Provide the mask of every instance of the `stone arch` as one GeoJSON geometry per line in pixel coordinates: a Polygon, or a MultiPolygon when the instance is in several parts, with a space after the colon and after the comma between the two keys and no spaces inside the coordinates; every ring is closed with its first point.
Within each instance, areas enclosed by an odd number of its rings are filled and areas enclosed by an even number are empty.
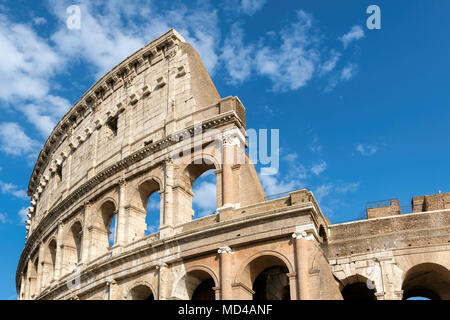
{"type": "Polygon", "coordinates": [[[42,274],[44,278],[43,280],[44,287],[50,284],[55,277],[56,273],[56,260],[57,250],[58,244],[55,236],[53,236],[48,239],[45,247],[45,251],[43,265],[43,270],[42,274]]]}
{"type": "Polygon", "coordinates": [[[185,273],[176,281],[172,293],[172,298],[179,300],[215,300],[215,294],[214,287],[218,287],[218,278],[212,269],[207,266],[201,265],[196,265],[187,269],[185,273]]]}
{"type": "Polygon", "coordinates": [[[278,252],[271,250],[264,250],[255,254],[242,263],[235,278],[235,283],[241,284],[247,291],[243,293],[248,299],[281,300],[290,299],[290,286],[287,274],[295,272],[288,258],[278,252]],[[249,293],[248,289],[253,290],[252,294],[249,293]]]}
{"type": "Polygon", "coordinates": [[[28,294],[29,298],[31,298],[35,295],[37,295],[37,291],[38,279],[37,281],[38,274],[39,256],[35,256],[31,261],[32,261],[31,270],[30,274],[28,275],[29,279],[28,290],[28,294]]]}
{"type": "Polygon", "coordinates": [[[77,264],[81,262],[82,256],[82,250],[83,245],[82,241],[83,227],[83,221],[79,218],[77,218],[69,224],[66,229],[64,233],[64,242],[63,265],[63,275],[67,272],[71,272],[75,268],[77,264]]]}
{"type": "MultiPolygon", "coordinates": [[[[108,252],[109,248],[111,247],[109,241],[111,224],[116,216],[118,207],[116,202],[112,197],[107,197],[101,201],[94,212],[93,222],[93,226],[92,230],[91,235],[92,236],[90,245],[92,252],[94,258],[102,255],[108,252]]],[[[117,225],[112,236],[114,238],[114,244],[117,239],[117,225]]]]}
{"type": "Polygon", "coordinates": [[[403,299],[408,299],[412,297],[422,297],[434,300],[450,300],[450,270],[444,266],[436,263],[421,263],[413,266],[404,274],[402,285],[403,295],[403,299]]]}
{"type": "Polygon", "coordinates": [[[216,208],[221,206],[222,204],[221,194],[222,188],[221,182],[220,171],[221,166],[214,156],[207,154],[201,154],[203,155],[193,156],[190,161],[180,168],[179,173],[176,178],[178,187],[174,189],[174,199],[176,199],[179,207],[177,211],[179,212],[183,212],[183,216],[177,217],[177,224],[187,223],[187,222],[191,221],[194,216],[193,199],[195,195],[193,191],[194,183],[205,173],[211,170],[215,170],[216,177],[215,181],[216,189],[216,208]]]}
{"type": "Polygon", "coordinates": [[[134,283],[131,287],[126,297],[130,300],[155,300],[156,294],[154,289],[148,282],[144,281],[141,281],[134,283]]]}
{"type": "Polygon", "coordinates": [[[375,285],[371,280],[364,276],[359,274],[356,274],[341,280],[340,286],[340,290],[344,300],[376,300],[376,289],[375,285]]]}
{"type": "MultiPolygon", "coordinates": [[[[131,237],[130,241],[134,241],[143,238],[147,227],[146,220],[147,215],[153,212],[148,213],[147,207],[150,197],[156,193],[163,194],[163,184],[160,178],[153,175],[144,178],[135,183],[131,192],[130,205],[128,211],[128,224],[131,232],[130,233],[131,237]]],[[[159,215],[158,219],[161,226],[163,222],[162,210],[161,210],[163,203],[160,197],[159,211],[159,215]]]]}

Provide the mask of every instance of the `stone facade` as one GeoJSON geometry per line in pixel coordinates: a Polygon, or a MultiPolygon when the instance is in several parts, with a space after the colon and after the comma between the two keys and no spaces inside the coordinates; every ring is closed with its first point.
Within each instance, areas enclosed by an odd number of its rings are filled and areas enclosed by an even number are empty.
{"type": "Polygon", "coordinates": [[[413,200],[414,213],[407,215],[384,211],[366,220],[334,225],[324,216],[311,191],[305,189],[293,191],[279,199],[267,201],[254,167],[247,154],[245,108],[237,97],[221,98],[195,50],[174,29],[169,31],[129,57],[99,80],[70,110],[57,125],[41,151],[31,177],[28,192],[32,198],[27,221],[27,239],[17,269],[16,282],[19,299],[339,299],[351,297],[399,299],[420,294],[434,298],[449,299],[450,285],[450,207],[432,197],[413,200]],[[217,184],[217,213],[192,221],[193,182],[203,173],[214,168],[217,184]],[[155,192],[160,193],[160,227],[157,233],[145,236],[147,199],[155,192]],[[114,235],[109,234],[111,221],[116,218],[114,235]],[[109,238],[115,239],[110,247],[109,238]]]}

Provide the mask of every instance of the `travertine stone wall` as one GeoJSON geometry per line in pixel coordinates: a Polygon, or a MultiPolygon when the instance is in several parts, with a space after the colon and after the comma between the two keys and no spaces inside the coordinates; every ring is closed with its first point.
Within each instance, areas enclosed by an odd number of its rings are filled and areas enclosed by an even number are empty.
{"type": "MultiPolygon", "coordinates": [[[[268,296],[261,288],[270,285],[259,275],[273,274],[269,296],[296,299],[342,299],[341,289],[357,281],[374,281],[377,299],[398,299],[417,292],[417,278],[441,298],[448,298],[446,285],[449,281],[449,210],[441,210],[371,219],[347,224],[332,225],[322,212],[312,193],[305,189],[293,191],[281,198],[267,201],[256,171],[247,153],[245,108],[237,97],[220,97],[195,50],[175,30],[170,30],[127,58],[92,86],[59,122],[43,147],[31,176],[28,192],[32,198],[27,225],[28,234],[16,273],[18,299],[189,299],[201,297],[220,299],[251,299],[255,296],[268,296]],[[201,174],[212,169],[216,175],[217,193],[217,213],[192,221],[193,184],[201,174]],[[157,191],[160,195],[160,227],[156,233],[145,235],[148,198],[157,191]],[[110,234],[112,220],[116,218],[114,233],[110,234]]],[[[449,209],[439,198],[422,198],[421,208],[449,209]]]]}

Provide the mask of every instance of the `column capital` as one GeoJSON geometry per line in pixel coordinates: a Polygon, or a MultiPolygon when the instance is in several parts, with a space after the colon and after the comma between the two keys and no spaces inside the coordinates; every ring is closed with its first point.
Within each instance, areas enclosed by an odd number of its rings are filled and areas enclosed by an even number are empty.
{"type": "Polygon", "coordinates": [[[165,268],[169,267],[167,266],[169,265],[163,262],[162,262],[156,265],[156,269],[159,270],[165,268]]]}
{"type": "Polygon", "coordinates": [[[313,240],[317,240],[317,242],[320,238],[316,229],[314,225],[312,224],[306,224],[308,225],[297,226],[295,231],[292,235],[292,238],[297,240],[298,239],[313,240]]]}
{"type": "Polygon", "coordinates": [[[218,252],[219,254],[226,253],[232,254],[233,253],[232,249],[228,246],[223,246],[225,247],[220,247],[218,250],[218,252]]]}

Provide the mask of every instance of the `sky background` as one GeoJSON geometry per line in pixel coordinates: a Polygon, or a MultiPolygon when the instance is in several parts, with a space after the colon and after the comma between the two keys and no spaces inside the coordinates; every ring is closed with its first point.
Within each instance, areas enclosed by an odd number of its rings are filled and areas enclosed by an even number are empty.
{"type": "MultiPolygon", "coordinates": [[[[366,202],[399,197],[401,205],[409,205],[412,196],[450,191],[449,159],[450,81],[449,0],[424,1],[399,0],[393,1],[294,1],[234,0],[221,3],[217,1],[94,1],[42,1],[0,1],[0,299],[16,299],[15,272],[26,234],[24,220],[29,203],[26,188],[37,154],[56,123],[95,81],[133,52],[173,27],[197,49],[221,96],[238,96],[246,108],[248,129],[280,129],[280,169],[277,175],[260,176],[266,193],[270,195],[305,187],[313,191],[324,213],[335,223],[361,218],[366,202]],[[69,30],[66,25],[66,8],[74,4],[81,6],[81,30],[69,30]],[[366,8],[373,3],[381,7],[381,30],[368,30],[366,8]]],[[[215,206],[214,175],[209,174],[194,185],[196,218],[212,212],[215,206]]],[[[158,208],[150,201],[150,212],[158,208]]]]}

